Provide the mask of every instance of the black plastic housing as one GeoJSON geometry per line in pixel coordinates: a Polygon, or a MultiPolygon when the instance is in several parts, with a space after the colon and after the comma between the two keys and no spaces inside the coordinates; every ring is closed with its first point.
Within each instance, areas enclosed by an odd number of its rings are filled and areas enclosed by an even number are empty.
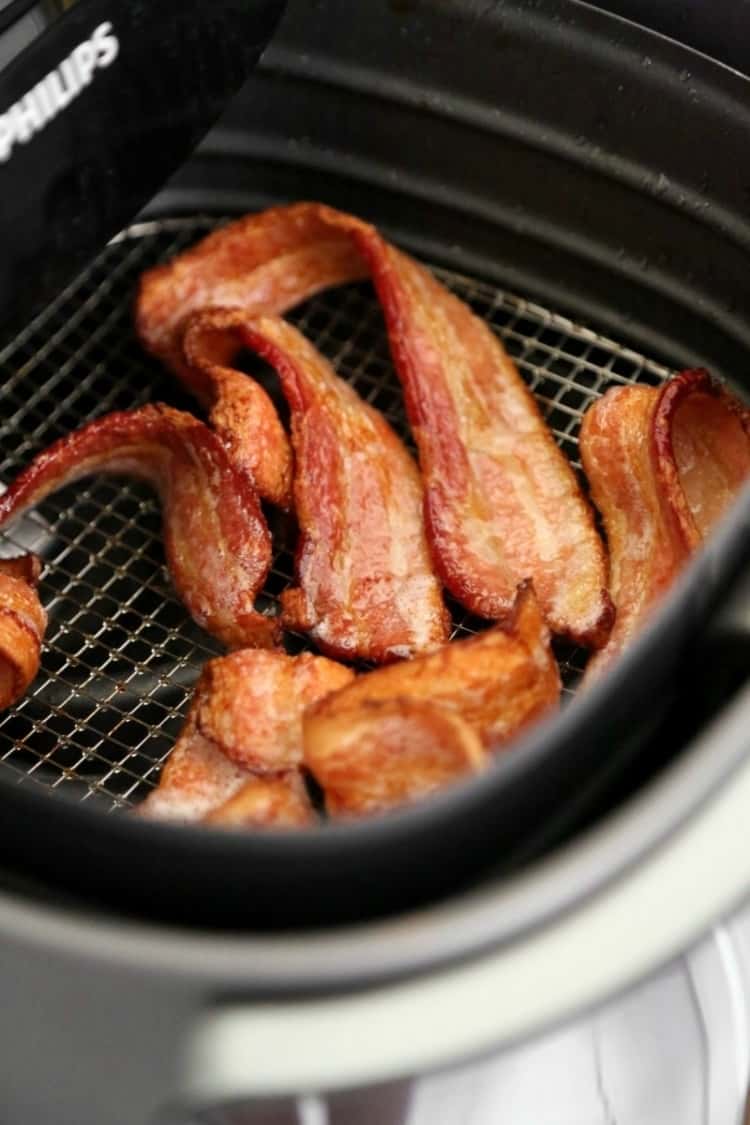
{"type": "Polygon", "coordinates": [[[607,0],[596,5],[670,37],[681,43],[696,49],[746,74],[750,74],[750,37],[748,33],[750,9],[746,0],[685,0],[607,0]]]}
{"type": "Polygon", "coordinates": [[[24,6],[0,31],[0,318],[19,324],[48,299],[130,219],[188,156],[247,76],[271,34],[284,5],[282,0],[153,0],[80,0],[63,12],[59,2],[24,6]]]}

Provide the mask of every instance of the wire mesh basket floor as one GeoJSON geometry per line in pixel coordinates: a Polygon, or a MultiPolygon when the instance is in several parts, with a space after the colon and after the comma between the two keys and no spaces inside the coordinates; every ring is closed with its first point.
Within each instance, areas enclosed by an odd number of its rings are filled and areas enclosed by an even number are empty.
{"type": "MultiPolygon", "coordinates": [[[[172,589],[163,561],[160,513],[156,499],[146,485],[102,475],[61,490],[0,535],[0,555],[35,550],[46,563],[40,593],[50,618],[41,671],[27,697],[0,718],[0,770],[22,782],[32,781],[114,809],[136,804],[155,783],[180,727],[191,688],[205,661],[222,649],[190,619],[172,589]]],[[[132,330],[132,303],[137,279],[145,268],[178,252],[217,225],[217,218],[200,217],[135,225],[124,232],[39,317],[0,350],[0,480],[7,483],[38,451],[94,416],[156,400],[196,410],[172,380],[138,345],[132,330]]],[[[641,382],[657,385],[671,373],[664,366],[517,295],[449,271],[437,270],[438,276],[497,331],[535,395],[561,446],[579,471],[577,434],[584,409],[611,385],[641,382]]],[[[381,312],[369,285],[358,284],[327,292],[299,307],[289,318],[325,353],[337,370],[409,440],[398,382],[392,370],[381,312]]],[[[288,524],[271,513],[271,523],[278,549],[259,607],[272,614],[281,591],[293,580],[288,524]]],[[[584,653],[563,647],[558,652],[566,691],[572,692],[583,667],[584,653]]],[[[454,638],[486,626],[454,605],[454,638]]],[[[292,651],[305,646],[304,638],[290,637],[292,651]]]]}

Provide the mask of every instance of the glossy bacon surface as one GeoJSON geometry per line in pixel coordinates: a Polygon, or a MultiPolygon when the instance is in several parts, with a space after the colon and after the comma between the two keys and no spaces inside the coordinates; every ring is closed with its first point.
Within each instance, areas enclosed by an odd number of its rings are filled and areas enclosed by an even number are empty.
{"type": "Polygon", "coordinates": [[[514,365],[491,330],[423,268],[383,240],[375,228],[351,216],[320,205],[303,203],[250,216],[226,227],[167,265],[144,275],[137,308],[137,327],[145,345],[189,382],[178,344],[186,315],[205,304],[243,308],[248,314],[281,312],[328,285],[370,274],[382,305],[396,368],[404,387],[406,407],[420,456],[428,534],[439,575],[453,595],[471,611],[495,620],[509,614],[518,584],[531,576],[552,629],[583,644],[602,645],[611,627],[613,612],[605,587],[606,561],[589,510],[566,459],[559,450],[514,365]]]}
{"type": "MultiPolygon", "coordinates": [[[[385,792],[417,794],[422,784],[421,774],[430,779],[444,769],[461,770],[481,764],[480,758],[468,751],[471,744],[495,751],[557,704],[560,692],[559,671],[549,646],[549,633],[530,585],[523,587],[506,628],[497,626],[480,635],[450,645],[433,654],[370,672],[306,712],[303,723],[305,762],[326,794],[333,792],[333,808],[381,807],[385,792]],[[393,764],[392,782],[368,776],[366,761],[370,761],[376,773],[391,750],[403,760],[393,764]],[[413,738],[415,779],[411,788],[404,774],[409,768],[408,745],[413,738]],[[346,757],[352,755],[352,781],[346,782],[346,757]],[[438,740],[445,738],[447,758],[442,757],[438,740]],[[430,710],[449,716],[447,720],[429,717],[430,710]],[[399,716],[404,721],[403,738],[399,733],[399,716]],[[378,734],[378,715],[383,717],[382,731],[378,734]],[[430,753],[430,737],[435,739],[430,753]]],[[[430,789],[433,781],[423,782],[430,789]]]]}
{"type": "Polygon", "coordinates": [[[291,433],[295,457],[294,504],[300,531],[296,565],[299,587],[282,593],[283,623],[290,628],[309,632],[321,650],[333,656],[379,663],[435,649],[449,640],[449,619],[433,568],[422,517],[423,487],[415,464],[403,444],[379,412],[364,402],[296,328],[278,318],[246,319],[241,311],[200,314],[187,325],[185,350],[201,351],[200,336],[219,322],[275,367],[291,412],[291,433]]]}
{"type": "Polygon", "coordinates": [[[41,570],[40,560],[34,554],[16,558],[0,560],[0,710],[5,710],[20,699],[33,681],[39,670],[41,647],[47,623],[47,617],[35,589],[41,570]]]}
{"type": "Polygon", "coordinates": [[[276,623],[254,611],[254,600],[267,575],[271,554],[270,536],[250,478],[233,464],[220,441],[205,425],[188,414],[154,404],[138,410],[105,415],[49,447],[26,468],[0,498],[0,526],[63,486],[95,472],[135,475],[154,485],[162,500],[165,552],[175,588],[195,620],[229,647],[248,645],[268,646],[275,641],[276,623]]]}
{"type": "Polygon", "coordinates": [[[626,387],[611,389],[586,412],[579,440],[581,456],[593,498],[602,515],[609,545],[611,594],[618,611],[609,643],[590,662],[586,678],[594,678],[618,655],[735,496],[750,473],[750,442],[747,435],[747,413],[739,403],[713,383],[704,370],[685,371],[660,388],[626,387]]]}
{"type": "Polygon", "coordinates": [[[242,650],[208,662],[198,680],[186,723],[162,772],[158,786],[138,808],[139,815],[184,822],[198,822],[217,813],[217,823],[239,823],[240,818],[257,823],[268,823],[274,809],[286,824],[293,804],[299,813],[298,787],[293,778],[302,757],[302,715],[305,708],[351,682],[354,672],[323,657],[306,654],[294,657],[278,651],[242,650]],[[245,787],[261,779],[268,783],[266,789],[254,784],[242,797],[245,787]]]}

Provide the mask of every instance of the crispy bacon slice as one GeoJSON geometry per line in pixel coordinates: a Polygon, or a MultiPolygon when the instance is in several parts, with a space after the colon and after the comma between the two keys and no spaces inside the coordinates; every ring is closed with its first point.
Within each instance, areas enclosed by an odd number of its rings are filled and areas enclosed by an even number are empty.
{"type": "Polygon", "coordinates": [[[719,384],[714,382],[703,368],[682,373],[665,384],[660,394],[653,421],[653,440],[656,469],[663,492],[669,499],[685,543],[694,548],[699,546],[734,500],[750,474],[750,411],[719,384]]]}
{"type": "Polygon", "coordinates": [[[332,715],[327,720],[311,723],[305,738],[306,757],[324,791],[327,813],[332,816],[361,816],[372,815],[423,797],[470,772],[478,772],[486,762],[487,755],[475,730],[458,714],[422,701],[397,698],[367,703],[357,709],[332,715]]]}
{"type": "Polygon", "coordinates": [[[202,423],[190,415],[161,405],[150,405],[131,412],[114,413],[98,419],[56,443],[38,456],[0,498],[0,526],[63,486],[95,472],[135,475],[152,483],[162,499],[166,555],[175,588],[195,620],[229,647],[244,645],[268,646],[276,641],[277,623],[254,611],[254,599],[265,581],[271,558],[270,536],[250,478],[232,463],[219,439],[202,423]]]}
{"type": "Polygon", "coordinates": [[[296,555],[299,588],[282,593],[283,622],[288,628],[308,631],[322,650],[331,656],[380,662],[432,650],[448,641],[449,619],[433,569],[423,524],[421,480],[413,459],[381,414],[363,401],[297,329],[278,318],[249,319],[239,310],[212,310],[192,317],[185,332],[185,353],[201,355],[204,335],[214,339],[220,327],[231,332],[236,342],[254,350],[276,368],[291,412],[292,442],[295,454],[294,503],[301,534],[296,555]]]}
{"type": "Polygon", "coordinates": [[[292,771],[269,777],[254,777],[244,783],[234,796],[213,811],[205,818],[204,822],[216,826],[239,828],[300,828],[314,825],[318,820],[299,772],[292,771]]]}
{"type": "Polygon", "coordinates": [[[241,308],[250,314],[277,315],[326,288],[367,276],[367,266],[347,235],[327,221],[327,209],[304,203],[268,209],[260,214],[251,214],[218,230],[167,263],[151,269],[142,275],[136,305],[136,328],[144,346],[190,386],[193,375],[181,352],[184,324],[192,312],[210,306],[241,308]]]}
{"type": "Polygon", "coordinates": [[[654,601],[666,591],[689,554],[690,548],[681,535],[657,480],[650,437],[659,393],[654,387],[614,387],[586,411],[580,433],[579,446],[583,467],[590,484],[592,497],[602,516],[608,540],[610,560],[610,591],[617,609],[615,624],[607,644],[589,663],[587,673],[588,680],[602,669],[620,652],[654,601]]]}
{"type": "Polygon", "coordinates": [[[530,577],[551,630],[586,645],[602,645],[612,625],[613,611],[605,587],[606,561],[592,516],[568,462],[556,444],[530,392],[495,334],[427,271],[369,229],[359,229],[356,237],[368,260],[386,319],[394,362],[404,388],[407,413],[418,448],[425,489],[425,510],[428,532],[440,577],[457,600],[479,616],[500,620],[510,612],[518,583],[530,577]]]}
{"type": "Polygon", "coordinates": [[[478,745],[494,752],[559,702],[560,687],[559,670],[550,649],[548,631],[531,587],[526,583],[519,594],[507,628],[497,626],[477,636],[450,645],[432,654],[365,674],[306,713],[303,724],[305,762],[326,794],[332,792],[332,811],[381,808],[388,794],[415,796],[423,785],[429,790],[442,771],[459,772],[481,765],[481,758],[470,747],[478,745]],[[368,760],[376,772],[391,752],[400,759],[384,779],[366,777],[368,760]],[[411,760],[415,769],[412,785],[406,776],[411,760]],[[351,756],[352,777],[346,781],[347,756],[351,756]],[[414,748],[413,760],[407,755],[410,739],[414,748]],[[445,757],[436,741],[445,739],[445,757]],[[399,734],[399,719],[403,720],[403,735],[399,734]],[[431,711],[449,718],[431,717],[431,711]],[[379,732],[378,715],[384,719],[379,732]]]}
{"type": "Polygon", "coordinates": [[[179,823],[191,823],[200,821],[234,796],[249,778],[248,771],[227,758],[217,746],[197,731],[192,708],[185,725],[162,770],[158,785],[134,811],[140,816],[179,823]]]}
{"type": "Polygon", "coordinates": [[[351,670],[324,658],[307,653],[294,657],[278,651],[242,650],[207,663],[197,683],[186,723],[163,770],[158,786],[138,808],[139,815],[185,822],[200,821],[217,813],[218,822],[239,823],[238,817],[255,818],[252,823],[267,823],[275,808],[282,823],[289,823],[293,799],[296,783],[291,779],[302,759],[302,715],[305,708],[346,685],[355,677],[351,670]],[[260,778],[269,783],[266,789],[254,784],[243,798],[240,791],[260,778]],[[283,788],[291,790],[286,801],[283,788]],[[239,803],[227,805],[237,797],[239,803]]]}
{"type": "Polygon", "coordinates": [[[748,437],[748,411],[710,379],[703,369],[683,372],[659,389],[640,386],[611,389],[586,412],[579,441],[582,462],[591,487],[592,496],[603,517],[610,553],[610,590],[617,609],[616,622],[608,643],[590,662],[586,679],[594,678],[620,653],[690,556],[701,543],[750,475],[750,441],[748,437]]]}
{"type": "Polygon", "coordinates": [[[195,718],[197,730],[217,747],[230,760],[246,769],[264,773],[285,771],[299,765],[302,757],[302,714],[306,707],[347,686],[355,678],[352,670],[327,658],[307,653],[291,656],[281,652],[243,650],[208,662],[202,673],[195,692],[195,718]]]}
{"type": "Polygon", "coordinates": [[[37,675],[40,663],[41,646],[47,623],[47,617],[35,589],[41,570],[41,562],[36,555],[28,555],[17,558],[0,559],[0,710],[5,710],[21,698],[37,675]]]}
{"type": "Polygon", "coordinates": [[[136,327],[144,346],[174,372],[208,410],[210,422],[252,476],[262,497],[287,508],[291,500],[291,456],[288,442],[268,396],[261,387],[229,368],[221,353],[227,342],[219,340],[217,353],[183,353],[184,326],[192,312],[210,306],[241,308],[250,314],[278,314],[325,288],[366,276],[367,268],[349,237],[329,227],[320,215],[305,206],[273,208],[263,213],[262,223],[253,214],[214,233],[174,259],[143,274],[136,306],[136,327]]]}
{"type": "Polygon", "coordinates": [[[210,425],[224,443],[230,455],[250,475],[263,498],[284,508],[291,507],[292,459],[290,444],[271,399],[257,382],[232,366],[232,362],[244,344],[237,322],[235,311],[215,309],[209,314],[196,314],[200,319],[200,329],[185,334],[183,348],[189,376],[184,381],[208,410],[210,425]]]}
{"type": "Polygon", "coordinates": [[[384,310],[394,362],[404,388],[407,411],[420,456],[428,534],[439,575],[453,595],[474,613],[500,620],[510,612],[518,583],[531,576],[551,628],[583,644],[602,645],[612,625],[613,611],[605,588],[606,562],[589,509],[571,469],[546,426],[535,403],[495,334],[425,269],[386,242],[370,224],[318,204],[303,203],[250,216],[224,228],[172,262],[143,276],[137,307],[137,326],[144,345],[184,378],[185,364],[179,353],[180,332],[188,313],[206,304],[241,307],[248,313],[280,313],[327,285],[370,274],[384,310]]]}

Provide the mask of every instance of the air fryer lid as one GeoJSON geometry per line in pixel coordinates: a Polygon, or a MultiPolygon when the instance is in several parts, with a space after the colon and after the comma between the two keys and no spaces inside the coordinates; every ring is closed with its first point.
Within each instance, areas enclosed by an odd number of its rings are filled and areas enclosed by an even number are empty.
{"type": "Polygon", "coordinates": [[[186,158],[247,75],[275,27],[284,0],[160,0],[148,4],[128,0],[57,0],[53,3],[0,4],[0,317],[20,321],[55,294],[67,279],[128,221],[186,158]]]}

